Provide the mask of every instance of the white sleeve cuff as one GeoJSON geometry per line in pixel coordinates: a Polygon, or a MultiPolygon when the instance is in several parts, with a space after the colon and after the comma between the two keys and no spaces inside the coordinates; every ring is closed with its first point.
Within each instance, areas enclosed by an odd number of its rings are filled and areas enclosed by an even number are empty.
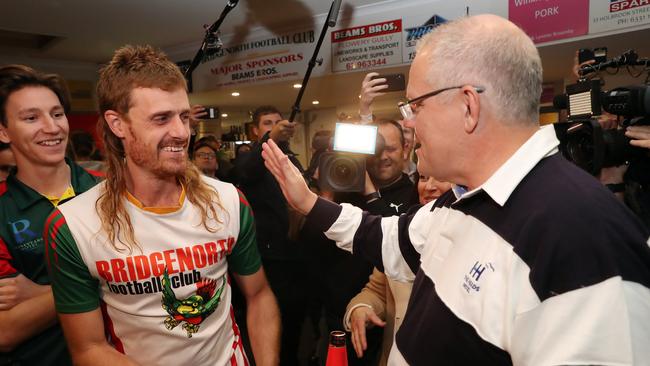
{"type": "Polygon", "coordinates": [[[344,316],[343,323],[344,329],[350,333],[351,329],[350,318],[352,313],[356,308],[363,307],[367,307],[374,311],[374,310],[371,305],[362,303],[359,303],[347,310],[344,316]]]}

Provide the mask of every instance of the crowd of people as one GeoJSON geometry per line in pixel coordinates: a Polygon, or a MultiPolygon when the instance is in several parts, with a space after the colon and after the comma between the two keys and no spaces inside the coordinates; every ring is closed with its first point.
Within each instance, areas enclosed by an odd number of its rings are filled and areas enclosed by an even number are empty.
{"type": "MultiPolygon", "coordinates": [[[[235,159],[225,159],[218,138],[206,135],[195,141],[192,129],[205,113],[203,106],[190,106],[186,81],[176,65],[161,52],[149,46],[121,47],[100,71],[97,92],[102,157],[89,133],[68,131],[69,96],[62,78],[19,65],[0,66],[0,343],[0,365],[226,365],[300,365],[299,350],[306,342],[316,364],[324,362],[318,342],[334,330],[347,330],[349,365],[568,365],[650,365],[650,230],[602,183],[560,156],[554,130],[538,126],[542,68],[537,48],[521,29],[501,17],[481,15],[445,23],[421,39],[410,71],[406,103],[400,104],[401,121],[372,114],[372,103],[383,94],[386,80],[371,72],[361,81],[359,123],[375,125],[382,144],[380,151],[365,160],[364,188],[357,192],[332,192],[320,186],[319,156],[330,147],[331,131],[317,131],[312,160],[305,170],[289,145],[297,127],[272,106],[259,106],[252,115],[253,144],[239,146],[235,159]],[[312,323],[316,336],[305,341],[304,323],[312,323]],[[321,317],[327,331],[319,335],[321,317]]],[[[645,146],[648,129],[628,129],[634,145],[645,146]]]]}

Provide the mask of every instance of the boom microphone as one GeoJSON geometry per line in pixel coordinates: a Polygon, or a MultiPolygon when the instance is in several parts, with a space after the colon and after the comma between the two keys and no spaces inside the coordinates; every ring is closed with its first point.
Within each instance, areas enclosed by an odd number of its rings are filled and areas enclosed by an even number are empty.
{"type": "Polygon", "coordinates": [[[328,20],[327,20],[329,27],[334,27],[336,24],[339,11],[341,3],[341,0],[334,0],[332,7],[328,16],[328,20]]]}

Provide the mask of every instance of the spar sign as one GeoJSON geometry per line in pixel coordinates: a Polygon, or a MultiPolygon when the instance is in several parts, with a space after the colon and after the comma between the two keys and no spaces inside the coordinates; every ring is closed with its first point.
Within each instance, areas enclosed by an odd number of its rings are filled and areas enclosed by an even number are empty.
{"type": "Polygon", "coordinates": [[[608,1],[596,0],[590,0],[590,18],[589,33],[594,34],[604,32],[610,32],[625,31],[625,28],[644,26],[650,25],[650,0],[612,0],[608,1]]]}
{"type": "Polygon", "coordinates": [[[616,12],[648,5],[650,4],[650,0],[610,0],[610,4],[609,6],[610,12],[616,12]]]}

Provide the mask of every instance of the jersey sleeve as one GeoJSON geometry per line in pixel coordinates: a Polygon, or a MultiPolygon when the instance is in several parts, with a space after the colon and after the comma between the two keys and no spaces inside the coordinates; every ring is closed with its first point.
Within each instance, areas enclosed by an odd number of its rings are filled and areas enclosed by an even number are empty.
{"type": "Polygon", "coordinates": [[[17,276],[18,272],[13,266],[11,262],[12,257],[5,243],[1,237],[0,239],[0,278],[12,277],[17,276]]]}
{"type": "Polygon", "coordinates": [[[52,283],[52,287],[57,311],[61,313],[79,313],[91,311],[99,307],[99,281],[92,277],[83,259],[62,213],[57,209],[48,217],[44,230],[44,239],[46,259],[52,283]]]}
{"type": "Polygon", "coordinates": [[[261,258],[257,246],[255,226],[252,209],[244,195],[238,190],[239,197],[240,217],[240,222],[239,233],[232,252],[228,258],[229,267],[234,272],[243,275],[249,275],[258,271],[261,266],[261,258]]]}
{"type": "Polygon", "coordinates": [[[362,257],[386,274],[388,278],[401,282],[413,282],[420,263],[420,253],[426,241],[426,236],[417,234],[424,232],[423,227],[429,224],[427,220],[428,215],[427,210],[432,206],[414,206],[401,216],[382,217],[364,212],[359,208],[346,203],[339,205],[319,197],[308,215],[304,227],[311,232],[323,232],[326,237],[335,242],[339,248],[362,257]]]}

